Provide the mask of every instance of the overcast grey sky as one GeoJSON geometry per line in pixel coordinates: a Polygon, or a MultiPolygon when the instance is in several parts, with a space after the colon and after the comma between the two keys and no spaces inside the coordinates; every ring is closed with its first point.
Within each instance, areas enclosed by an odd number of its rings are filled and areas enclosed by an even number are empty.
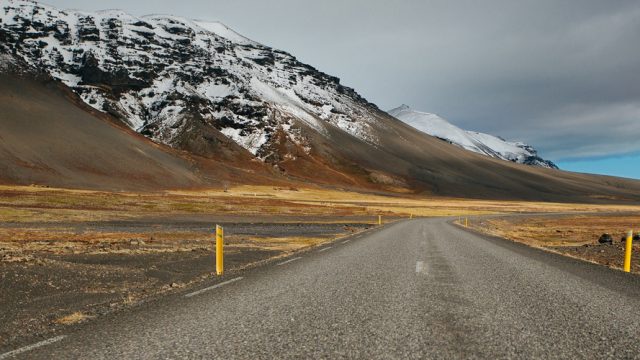
{"type": "Polygon", "coordinates": [[[343,0],[306,1],[302,0],[156,0],[152,1],[110,0],[91,2],[84,0],[46,0],[48,4],[58,7],[91,10],[119,8],[135,15],[164,13],[205,20],[219,20],[246,36],[262,43],[290,52],[301,60],[342,79],[343,84],[353,87],[369,100],[386,109],[405,103],[417,109],[436,113],[465,128],[487,132],[536,145],[544,157],[556,160],[584,157],[608,157],[626,153],[640,152],[640,1],[598,0],[565,1],[559,0],[505,1],[343,0]]]}

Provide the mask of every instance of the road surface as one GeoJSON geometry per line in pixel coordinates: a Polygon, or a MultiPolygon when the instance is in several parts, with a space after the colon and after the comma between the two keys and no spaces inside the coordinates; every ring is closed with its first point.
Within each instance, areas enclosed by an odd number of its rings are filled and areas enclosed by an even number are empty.
{"type": "Polygon", "coordinates": [[[18,349],[3,349],[0,358],[60,359],[187,358],[255,359],[260,358],[331,358],[394,359],[409,358],[640,358],[640,277],[548,253],[510,242],[478,236],[453,226],[444,219],[417,219],[391,224],[378,231],[344,240],[256,269],[226,276],[223,282],[204,284],[181,293],[82,325],[66,334],[18,349]]]}

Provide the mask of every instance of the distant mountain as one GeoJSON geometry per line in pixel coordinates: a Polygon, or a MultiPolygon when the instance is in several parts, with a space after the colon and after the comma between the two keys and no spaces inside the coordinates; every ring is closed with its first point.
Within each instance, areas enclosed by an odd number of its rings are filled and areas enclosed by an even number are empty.
{"type": "Polygon", "coordinates": [[[464,130],[450,123],[446,120],[435,114],[418,111],[413,109],[406,105],[401,106],[388,111],[389,114],[423,132],[441,139],[470,151],[500,159],[523,164],[555,169],[559,168],[552,162],[539,157],[536,150],[531,146],[521,142],[511,142],[493,135],[477,132],[464,130]]]}
{"type": "Polygon", "coordinates": [[[198,21],[163,15],[136,17],[117,10],[95,12],[67,11],[25,0],[0,0],[0,183],[41,184],[87,188],[145,189],[218,186],[225,183],[280,184],[319,184],[333,187],[408,192],[460,197],[562,201],[598,201],[602,199],[640,200],[640,182],[572,173],[503,161],[471,152],[428,135],[396,119],[340,83],[339,79],[301,62],[288,53],[252,41],[220,23],[198,21]]]}

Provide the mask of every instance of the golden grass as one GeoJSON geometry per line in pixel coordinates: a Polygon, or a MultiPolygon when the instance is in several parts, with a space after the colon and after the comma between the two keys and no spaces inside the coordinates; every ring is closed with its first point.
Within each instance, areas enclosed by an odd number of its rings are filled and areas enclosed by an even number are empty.
{"type": "MultiPolygon", "coordinates": [[[[436,197],[429,197],[405,194],[383,195],[315,188],[304,188],[292,190],[285,188],[276,188],[265,186],[252,186],[246,185],[232,188],[228,192],[210,191],[205,191],[201,194],[233,198],[262,198],[266,197],[288,201],[299,204],[310,205],[318,205],[334,208],[339,208],[345,206],[356,206],[365,207],[368,214],[374,214],[385,212],[395,215],[405,216],[411,214],[418,216],[434,216],[467,215],[532,212],[556,212],[635,211],[640,210],[640,205],[602,205],[538,202],[483,200],[436,197]]],[[[193,192],[185,191],[176,191],[168,193],[189,196],[193,192]]]]}
{"type": "Polygon", "coordinates": [[[630,230],[640,230],[640,213],[615,215],[603,214],[585,214],[547,217],[537,216],[522,218],[506,218],[490,219],[477,222],[471,221],[470,227],[482,232],[535,246],[572,246],[597,243],[598,238],[604,233],[609,233],[614,237],[614,241],[620,241],[621,237],[630,230]]]}
{"type": "MultiPolygon", "coordinates": [[[[374,217],[380,214],[387,216],[444,216],[536,212],[585,212],[638,211],[639,207],[630,205],[596,205],[509,201],[498,201],[427,197],[408,194],[398,195],[373,194],[317,188],[305,188],[295,189],[264,186],[237,186],[228,190],[170,191],[150,193],[111,192],[15,186],[0,186],[0,221],[21,222],[39,221],[44,222],[70,221],[75,222],[132,219],[147,216],[164,216],[186,214],[205,214],[251,216],[305,216],[313,223],[315,217],[374,217]]],[[[354,221],[346,218],[345,223],[354,221]]]]}
{"type": "MultiPolygon", "coordinates": [[[[290,221],[312,223],[377,223],[377,215],[382,215],[385,222],[398,217],[466,216],[488,214],[506,214],[526,212],[640,212],[640,206],[624,205],[594,205],[514,201],[499,201],[429,197],[407,194],[377,194],[312,187],[304,188],[284,188],[268,186],[237,186],[224,191],[220,189],[168,191],[145,193],[95,191],[22,186],[0,186],[0,222],[24,223],[24,226],[0,227],[0,252],[24,250],[66,253],[98,253],[102,252],[131,253],[173,251],[187,251],[195,249],[209,249],[212,245],[210,233],[163,231],[155,233],[134,233],[90,231],[79,233],[61,223],[78,223],[90,221],[127,220],[148,217],[192,216],[196,215],[231,216],[266,219],[270,222],[290,221]],[[33,228],[29,228],[28,222],[46,223],[33,228]]],[[[550,234],[547,226],[521,224],[516,227],[495,221],[483,231],[529,243],[561,244],[587,238],[587,236],[570,238],[568,229],[559,229],[557,233],[550,234]]],[[[314,245],[330,239],[313,237],[265,238],[235,238],[230,233],[227,239],[230,247],[255,246],[286,251],[314,245]]]]}
{"type": "Polygon", "coordinates": [[[246,242],[234,245],[236,247],[254,247],[269,250],[274,250],[286,252],[291,252],[305,248],[319,245],[334,239],[340,235],[332,237],[304,237],[300,236],[288,237],[279,237],[249,238],[246,242]]]}
{"type": "Polygon", "coordinates": [[[83,321],[89,318],[89,316],[81,312],[75,312],[73,313],[65,316],[54,320],[54,323],[64,325],[69,325],[78,323],[83,321]]]}
{"type": "MultiPolygon", "coordinates": [[[[26,254],[43,252],[53,254],[102,254],[106,253],[115,254],[133,254],[175,252],[187,252],[196,250],[213,251],[214,245],[214,236],[209,232],[198,232],[192,231],[139,233],[123,232],[99,232],[95,231],[78,233],[64,229],[46,229],[0,228],[0,255],[9,254],[1,260],[14,262],[34,260],[26,254]]],[[[339,237],[353,233],[353,229],[329,236],[297,236],[265,237],[227,234],[225,238],[225,245],[229,252],[247,248],[251,248],[289,252],[324,243],[339,237]]]]}

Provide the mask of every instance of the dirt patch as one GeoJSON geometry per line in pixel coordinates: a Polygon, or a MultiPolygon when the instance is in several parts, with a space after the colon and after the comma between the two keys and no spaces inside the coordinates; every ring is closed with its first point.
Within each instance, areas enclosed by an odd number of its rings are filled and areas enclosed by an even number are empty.
{"type": "MultiPolygon", "coordinates": [[[[624,243],[616,242],[613,244],[587,244],[579,246],[548,247],[553,250],[565,255],[582,259],[614,268],[618,269],[622,269],[625,250],[624,243]]],[[[640,243],[633,246],[631,267],[631,271],[635,273],[640,273],[640,243]]]]}

